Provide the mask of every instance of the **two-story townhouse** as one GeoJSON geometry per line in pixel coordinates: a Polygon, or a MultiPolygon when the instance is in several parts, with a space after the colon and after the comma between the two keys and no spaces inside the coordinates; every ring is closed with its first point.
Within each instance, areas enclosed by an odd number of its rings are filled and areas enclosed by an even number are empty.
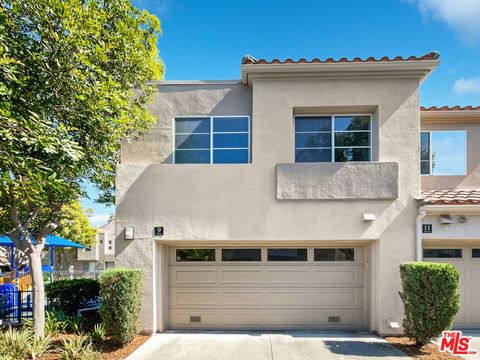
{"type": "MultiPolygon", "coordinates": [[[[419,167],[425,156],[420,153],[420,133],[425,148],[423,131],[435,130],[436,121],[420,126],[420,116],[431,112],[419,110],[419,85],[439,64],[437,52],[420,57],[390,58],[265,61],[246,56],[241,63],[241,81],[161,81],[151,108],[158,120],[152,131],[138,141],[122,144],[121,162],[117,168],[116,199],[116,259],[120,266],[143,268],[145,274],[142,304],[142,328],[145,332],[172,329],[359,329],[387,334],[400,332],[403,307],[398,293],[400,289],[399,264],[422,256],[422,246],[429,244],[421,230],[431,214],[424,214],[428,199],[422,200],[421,188],[439,190],[441,177],[420,174],[419,167]]],[[[473,180],[471,186],[478,184],[478,168],[473,180]]]]}
{"type": "Polygon", "coordinates": [[[418,239],[424,239],[417,242],[417,260],[449,262],[456,266],[461,274],[461,309],[454,325],[459,328],[480,328],[480,107],[445,107],[421,108],[421,183],[423,199],[420,204],[417,220],[418,239]]]}
{"type": "Polygon", "coordinates": [[[89,248],[77,249],[77,261],[75,265],[78,270],[90,271],[101,270],[115,267],[115,220],[110,220],[109,222],[97,228],[96,233],[96,242],[89,248]]]}

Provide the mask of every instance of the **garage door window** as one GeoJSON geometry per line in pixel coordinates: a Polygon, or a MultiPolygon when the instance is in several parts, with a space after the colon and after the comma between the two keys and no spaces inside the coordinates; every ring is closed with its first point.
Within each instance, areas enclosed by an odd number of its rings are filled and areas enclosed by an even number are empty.
{"type": "Polygon", "coordinates": [[[320,249],[314,249],[314,261],[354,261],[354,248],[322,248],[320,249]]]}
{"type": "Polygon", "coordinates": [[[186,262],[211,261],[215,261],[215,249],[176,249],[176,261],[181,262],[186,262]]]}
{"type": "Polygon", "coordinates": [[[307,248],[276,248],[274,249],[268,249],[268,261],[307,261],[307,248]]]}
{"type": "Polygon", "coordinates": [[[472,258],[480,258],[480,249],[472,249],[472,258]]]}
{"type": "Polygon", "coordinates": [[[462,258],[462,249],[424,249],[423,252],[423,257],[426,258],[462,258]]]}
{"type": "Polygon", "coordinates": [[[261,261],[261,249],[248,249],[242,248],[244,249],[222,249],[222,261],[261,261]]]}

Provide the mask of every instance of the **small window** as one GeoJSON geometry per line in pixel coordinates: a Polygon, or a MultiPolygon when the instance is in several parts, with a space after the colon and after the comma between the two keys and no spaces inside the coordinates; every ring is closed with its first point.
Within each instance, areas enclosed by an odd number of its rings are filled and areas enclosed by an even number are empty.
{"type": "Polygon", "coordinates": [[[472,258],[480,258],[480,249],[478,248],[474,248],[476,249],[472,249],[472,258]]]}
{"type": "Polygon", "coordinates": [[[337,115],[332,116],[299,116],[295,117],[295,162],[336,162],[359,161],[371,161],[371,117],[368,115],[355,115],[351,116],[337,115]]]}
{"type": "Polygon", "coordinates": [[[112,250],[112,246],[108,246],[108,249],[111,250],[112,250]]]}
{"type": "Polygon", "coordinates": [[[320,248],[318,249],[314,249],[314,261],[354,261],[354,248],[320,248]]]}
{"type": "Polygon", "coordinates": [[[215,249],[176,249],[176,261],[187,261],[185,262],[193,261],[191,262],[198,261],[215,261],[215,249]]]}
{"type": "Polygon", "coordinates": [[[462,258],[462,249],[424,249],[423,252],[423,257],[426,258],[462,258]]]}
{"type": "Polygon", "coordinates": [[[422,175],[466,175],[466,131],[432,131],[430,132],[421,132],[420,139],[421,144],[420,151],[420,171],[422,175]]]}
{"type": "Polygon", "coordinates": [[[222,249],[222,261],[261,261],[261,249],[222,249]]]}
{"type": "Polygon", "coordinates": [[[216,116],[214,117],[198,117],[185,118],[181,117],[175,119],[175,140],[174,163],[208,163],[219,164],[250,163],[250,143],[249,118],[246,116],[216,116]]]}
{"type": "Polygon", "coordinates": [[[307,248],[274,248],[272,249],[268,249],[268,261],[307,261],[307,248]]]}

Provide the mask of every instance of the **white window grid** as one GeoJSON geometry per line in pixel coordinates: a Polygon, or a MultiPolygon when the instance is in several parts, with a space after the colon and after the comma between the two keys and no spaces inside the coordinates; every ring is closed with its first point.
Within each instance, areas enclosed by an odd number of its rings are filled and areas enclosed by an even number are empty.
{"type": "MultiPolygon", "coordinates": [[[[213,152],[216,150],[247,150],[248,154],[248,163],[251,163],[251,138],[250,131],[251,125],[250,120],[250,116],[246,115],[236,115],[214,116],[202,116],[198,115],[196,116],[175,116],[173,119],[173,163],[176,164],[175,153],[177,151],[209,151],[210,164],[213,164],[213,152]],[[210,133],[176,133],[176,119],[210,119],[210,133]],[[176,149],[176,135],[210,135],[210,148],[183,149],[176,149]],[[225,132],[215,132],[213,128],[213,123],[215,118],[247,118],[247,122],[248,126],[247,131],[225,132]],[[217,134],[247,134],[248,142],[247,147],[227,147],[229,148],[214,147],[213,142],[213,136],[217,134]]],[[[217,163],[218,165],[222,165],[221,163],[217,163]]]]}
{"type": "MultiPolygon", "coordinates": [[[[424,133],[428,134],[428,142],[429,156],[429,160],[421,160],[421,152],[420,155],[420,172],[421,176],[466,176],[467,166],[467,130],[435,130],[433,131],[420,131],[420,151],[422,146],[421,143],[421,137],[424,133]],[[450,133],[452,132],[460,132],[464,133],[464,142],[463,146],[464,150],[464,165],[465,173],[459,174],[443,174],[439,173],[435,174],[432,173],[433,169],[433,163],[432,140],[432,133],[450,133]],[[429,164],[429,170],[427,174],[421,174],[421,165],[426,162],[430,163],[429,164]]],[[[435,160],[436,163],[445,163],[448,161],[443,161],[435,160]]],[[[441,145],[436,147],[442,147],[441,145]]]]}
{"type": "MultiPolygon", "coordinates": [[[[326,117],[330,118],[330,131],[294,131],[294,135],[299,134],[330,134],[331,138],[331,146],[327,147],[297,147],[295,142],[295,150],[316,150],[314,149],[323,150],[331,150],[331,162],[335,162],[335,149],[359,149],[364,148],[369,149],[368,161],[372,161],[372,118],[371,114],[310,114],[306,115],[296,115],[294,118],[294,129],[295,127],[295,120],[298,118],[305,118],[326,117]],[[335,130],[335,118],[340,117],[354,117],[356,116],[369,117],[369,130],[335,130]],[[335,146],[335,133],[369,133],[369,146],[335,146]]],[[[295,153],[294,156],[295,159],[295,153]]]]}

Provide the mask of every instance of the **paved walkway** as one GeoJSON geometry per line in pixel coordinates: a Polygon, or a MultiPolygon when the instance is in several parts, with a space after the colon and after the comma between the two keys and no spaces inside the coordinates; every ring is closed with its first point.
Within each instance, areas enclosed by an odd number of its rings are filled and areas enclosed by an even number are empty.
{"type": "Polygon", "coordinates": [[[362,359],[406,360],[410,358],[386,342],[383,338],[366,333],[348,332],[267,332],[215,332],[168,332],[161,334],[156,334],[126,359],[129,360],[150,360],[154,359],[167,360],[297,360],[362,359]]]}

